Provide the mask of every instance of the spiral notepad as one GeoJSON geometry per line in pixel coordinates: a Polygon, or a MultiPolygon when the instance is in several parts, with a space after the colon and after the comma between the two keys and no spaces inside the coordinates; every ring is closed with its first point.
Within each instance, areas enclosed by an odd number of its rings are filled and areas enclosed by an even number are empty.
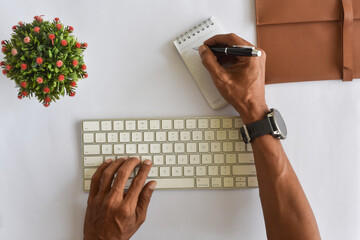
{"type": "Polygon", "coordinates": [[[220,94],[212,80],[210,75],[206,69],[201,63],[201,59],[198,52],[192,49],[202,45],[204,41],[215,35],[224,33],[223,29],[213,17],[208,19],[190,29],[186,32],[177,37],[174,43],[177,49],[190,72],[208,103],[209,103],[210,107],[217,110],[221,108],[227,104],[226,100],[220,94]]]}

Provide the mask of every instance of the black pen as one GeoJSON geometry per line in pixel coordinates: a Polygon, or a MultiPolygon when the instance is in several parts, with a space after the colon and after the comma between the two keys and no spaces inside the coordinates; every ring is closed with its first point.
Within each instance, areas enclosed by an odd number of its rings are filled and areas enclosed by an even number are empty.
{"type": "MultiPolygon", "coordinates": [[[[220,54],[228,56],[243,56],[256,57],[260,57],[261,55],[261,51],[256,49],[252,46],[244,46],[234,45],[231,47],[209,47],[211,51],[215,54],[220,54]]],[[[197,51],[198,51],[198,48],[192,48],[197,51]]]]}

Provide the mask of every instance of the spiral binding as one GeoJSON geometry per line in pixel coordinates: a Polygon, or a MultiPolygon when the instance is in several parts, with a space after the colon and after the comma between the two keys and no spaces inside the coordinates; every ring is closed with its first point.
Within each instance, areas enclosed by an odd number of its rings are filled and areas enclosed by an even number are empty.
{"type": "Polygon", "coordinates": [[[180,44],[184,42],[186,42],[186,40],[190,39],[198,34],[199,34],[204,31],[212,25],[214,25],[214,18],[208,18],[208,19],[190,29],[176,38],[177,43],[180,44]]]}

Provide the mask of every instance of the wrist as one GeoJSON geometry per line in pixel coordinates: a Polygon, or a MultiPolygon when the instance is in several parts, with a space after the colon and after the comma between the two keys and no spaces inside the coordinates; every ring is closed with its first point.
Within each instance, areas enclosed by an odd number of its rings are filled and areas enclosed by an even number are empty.
{"type": "Polygon", "coordinates": [[[252,123],[253,122],[263,119],[269,111],[269,109],[266,103],[259,104],[257,103],[251,103],[251,102],[244,105],[238,106],[236,109],[240,116],[244,124],[252,123]]]}

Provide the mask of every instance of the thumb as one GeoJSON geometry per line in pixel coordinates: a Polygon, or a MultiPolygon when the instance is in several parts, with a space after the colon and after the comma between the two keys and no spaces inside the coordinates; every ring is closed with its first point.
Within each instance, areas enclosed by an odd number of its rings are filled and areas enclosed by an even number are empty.
{"type": "Polygon", "coordinates": [[[139,196],[137,205],[136,212],[140,222],[144,222],[145,220],[148,207],[151,197],[156,186],[156,182],[154,181],[150,181],[144,186],[139,196]]]}
{"type": "Polygon", "coordinates": [[[213,53],[208,46],[204,45],[201,45],[199,48],[199,53],[202,60],[202,63],[209,72],[213,77],[213,79],[221,78],[220,77],[220,75],[224,72],[224,68],[218,63],[217,58],[213,53]]]}

